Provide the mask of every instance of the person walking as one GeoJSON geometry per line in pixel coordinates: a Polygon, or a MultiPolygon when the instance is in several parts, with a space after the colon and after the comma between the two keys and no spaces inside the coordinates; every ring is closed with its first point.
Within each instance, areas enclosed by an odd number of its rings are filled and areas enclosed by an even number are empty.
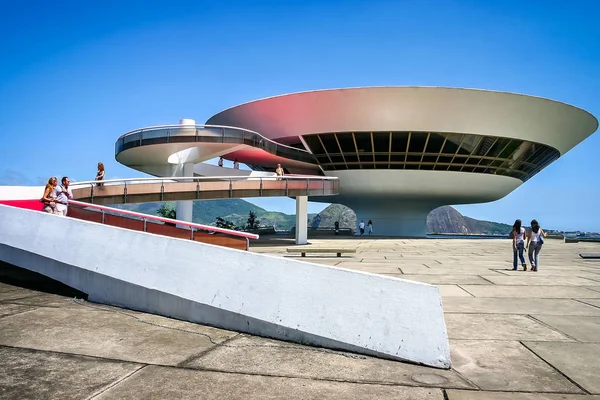
{"type": "Polygon", "coordinates": [[[361,236],[363,236],[365,231],[365,224],[363,220],[362,219],[359,225],[360,235],[361,236]]]}
{"type": "Polygon", "coordinates": [[[372,220],[369,220],[367,224],[367,231],[369,236],[371,236],[373,232],[373,225],[372,220]]]}
{"type": "Polygon", "coordinates": [[[531,228],[527,235],[527,243],[526,248],[528,248],[528,257],[531,264],[531,272],[538,272],[539,262],[539,254],[544,243],[544,239],[547,235],[540,226],[537,220],[533,219],[531,222],[531,228]]]}
{"type": "Polygon", "coordinates": [[[50,177],[44,191],[43,196],[40,200],[43,204],[43,208],[42,211],[52,214],[57,214],[56,209],[56,191],[55,189],[58,183],[57,177],[50,177]]]}
{"type": "Polygon", "coordinates": [[[56,186],[55,190],[56,196],[56,205],[57,215],[67,216],[68,208],[68,203],[70,199],[73,199],[73,195],[71,189],[69,189],[70,179],[66,176],[62,178],[60,185],[56,186]]]}
{"type": "MultiPolygon", "coordinates": [[[[97,181],[103,181],[105,176],[105,170],[104,166],[102,162],[98,162],[97,169],[98,167],[97,173],[95,179],[97,181]]],[[[104,186],[104,183],[100,182],[96,185],[100,187],[104,186]]]]}
{"type": "Polygon", "coordinates": [[[522,223],[520,219],[517,219],[514,224],[512,229],[513,249],[513,270],[517,270],[518,264],[518,259],[520,259],[522,266],[524,271],[527,271],[527,266],[524,257],[523,253],[525,244],[524,241],[526,232],[524,227],[521,227],[522,223]]]}

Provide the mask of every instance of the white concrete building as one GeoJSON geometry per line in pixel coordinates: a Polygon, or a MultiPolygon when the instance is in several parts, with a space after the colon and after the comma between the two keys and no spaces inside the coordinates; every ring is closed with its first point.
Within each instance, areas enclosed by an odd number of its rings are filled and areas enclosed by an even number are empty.
{"type": "Polygon", "coordinates": [[[199,175],[201,162],[217,156],[246,164],[256,171],[274,171],[279,162],[288,174],[307,174],[339,178],[339,196],[311,196],[310,200],[345,204],[356,211],[358,221],[372,220],[378,235],[425,236],[427,214],[437,206],[487,202],[501,199],[597,130],[597,119],[584,110],[556,101],[517,94],[479,90],[430,87],[365,87],[304,92],[272,97],[235,106],[210,117],[204,125],[194,125],[187,119],[182,126],[158,127],[135,131],[122,136],[116,143],[116,159],[127,166],[159,176],[173,176],[192,171],[199,175]]]}

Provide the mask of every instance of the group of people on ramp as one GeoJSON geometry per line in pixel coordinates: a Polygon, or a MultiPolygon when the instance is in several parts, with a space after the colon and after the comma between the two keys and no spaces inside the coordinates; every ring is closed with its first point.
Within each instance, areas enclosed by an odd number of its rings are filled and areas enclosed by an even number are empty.
{"type": "MultiPolygon", "coordinates": [[[[57,177],[50,177],[45,187],[43,195],[40,201],[43,205],[42,211],[56,215],[67,216],[69,200],[73,200],[73,193],[69,187],[70,183],[70,178],[66,176],[63,176],[59,185],[57,177]]],[[[103,163],[99,161],[95,181],[99,181],[96,185],[100,187],[104,185],[103,181],[105,176],[105,169],[103,163]]]]}

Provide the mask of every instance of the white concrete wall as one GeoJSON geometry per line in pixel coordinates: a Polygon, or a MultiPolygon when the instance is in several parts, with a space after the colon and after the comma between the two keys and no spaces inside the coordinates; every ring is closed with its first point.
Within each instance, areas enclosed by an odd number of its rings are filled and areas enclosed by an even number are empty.
{"type": "Polygon", "coordinates": [[[42,198],[45,188],[44,186],[0,186],[0,200],[31,200],[38,199],[42,198]]]}
{"type": "Polygon", "coordinates": [[[450,368],[449,346],[439,291],[435,286],[388,277],[230,249],[184,240],[165,237],[0,205],[0,260],[41,273],[89,294],[90,300],[132,308],[263,336],[346,350],[399,360],[405,360],[441,368],[450,368]]]}

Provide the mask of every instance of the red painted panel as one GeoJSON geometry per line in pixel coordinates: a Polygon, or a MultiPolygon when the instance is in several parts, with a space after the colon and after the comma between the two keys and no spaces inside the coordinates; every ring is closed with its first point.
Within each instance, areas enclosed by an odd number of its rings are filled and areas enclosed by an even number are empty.
{"type": "Polygon", "coordinates": [[[43,207],[43,204],[38,200],[0,200],[0,204],[11,206],[19,208],[41,211],[43,207]]]}

